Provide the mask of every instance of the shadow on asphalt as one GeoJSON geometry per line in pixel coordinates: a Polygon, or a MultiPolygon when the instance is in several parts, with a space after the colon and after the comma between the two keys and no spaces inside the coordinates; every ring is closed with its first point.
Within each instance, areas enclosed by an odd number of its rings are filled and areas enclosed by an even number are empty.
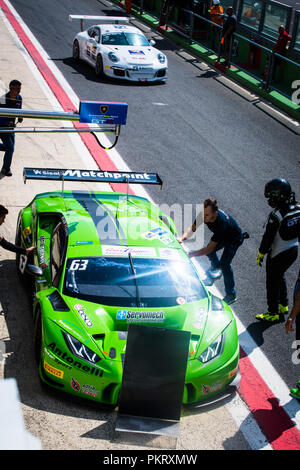
{"type": "Polygon", "coordinates": [[[4,379],[15,378],[17,382],[21,402],[25,405],[35,409],[66,416],[79,417],[79,418],[108,420],[115,407],[107,405],[103,405],[77,398],[49,387],[40,381],[34,353],[34,331],[32,315],[32,296],[22,283],[17,272],[15,261],[11,259],[0,261],[0,306],[0,317],[4,316],[8,333],[1,338],[4,348],[4,379]]]}
{"type": "Polygon", "coordinates": [[[94,69],[85,62],[81,61],[77,62],[71,57],[66,58],[52,58],[53,62],[61,62],[65,65],[73,70],[72,74],[77,74],[84,77],[88,81],[100,84],[106,84],[122,86],[128,88],[128,86],[135,87],[139,87],[160,86],[165,84],[165,82],[134,82],[126,80],[115,78],[111,78],[104,75],[97,77],[94,69]]]}

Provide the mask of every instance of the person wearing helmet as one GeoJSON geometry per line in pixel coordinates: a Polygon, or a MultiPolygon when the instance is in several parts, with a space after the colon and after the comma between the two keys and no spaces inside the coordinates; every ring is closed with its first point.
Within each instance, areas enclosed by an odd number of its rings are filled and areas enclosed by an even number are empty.
{"type": "Polygon", "coordinates": [[[268,201],[268,205],[274,210],[269,214],[264,234],[262,238],[257,257],[257,265],[261,268],[265,254],[267,254],[266,269],[266,284],[268,313],[256,315],[257,319],[270,322],[282,321],[284,318],[284,314],[288,312],[288,300],[285,273],[297,258],[300,235],[300,206],[295,200],[295,196],[288,181],[282,178],[274,178],[268,182],[265,186],[264,194],[268,201]]]}

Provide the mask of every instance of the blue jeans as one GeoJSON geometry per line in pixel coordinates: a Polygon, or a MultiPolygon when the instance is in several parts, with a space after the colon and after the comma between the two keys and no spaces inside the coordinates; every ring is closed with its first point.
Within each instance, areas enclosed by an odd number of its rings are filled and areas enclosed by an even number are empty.
{"type": "Polygon", "coordinates": [[[5,152],[3,161],[3,165],[2,168],[7,171],[9,171],[11,166],[12,158],[14,150],[15,142],[15,135],[14,133],[10,133],[4,134],[6,133],[0,133],[0,139],[4,142],[0,144],[0,151],[4,151],[5,152]]]}
{"type": "Polygon", "coordinates": [[[232,268],[231,263],[235,255],[237,250],[241,244],[235,244],[227,245],[218,244],[214,252],[208,255],[207,255],[211,263],[212,269],[221,269],[223,276],[226,295],[236,295],[234,276],[232,268]],[[224,248],[221,258],[218,257],[217,252],[224,248]]]}

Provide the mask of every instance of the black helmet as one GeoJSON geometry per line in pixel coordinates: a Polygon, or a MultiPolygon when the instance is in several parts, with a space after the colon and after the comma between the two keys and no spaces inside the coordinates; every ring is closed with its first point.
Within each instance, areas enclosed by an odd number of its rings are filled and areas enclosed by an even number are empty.
{"type": "Polygon", "coordinates": [[[289,202],[291,197],[292,193],[291,187],[288,181],[282,178],[274,178],[268,182],[265,186],[264,195],[268,199],[268,203],[272,208],[276,208],[284,203],[289,202]]]}

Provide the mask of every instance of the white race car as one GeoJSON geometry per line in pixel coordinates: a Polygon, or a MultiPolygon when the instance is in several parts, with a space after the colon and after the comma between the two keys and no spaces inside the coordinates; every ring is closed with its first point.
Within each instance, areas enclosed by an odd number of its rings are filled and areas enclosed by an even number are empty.
{"type": "Polygon", "coordinates": [[[167,57],[153,46],[156,42],[152,40],[149,42],[142,32],[137,28],[129,24],[129,18],[123,17],[109,17],[81,15],[70,15],[68,19],[81,19],[81,28],[84,20],[98,20],[99,24],[94,25],[76,35],[73,42],[73,58],[76,60],[84,60],[94,67],[97,76],[104,74],[111,77],[133,81],[153,82],[156,81],[166,81],[167,77],[167,57]]]}

